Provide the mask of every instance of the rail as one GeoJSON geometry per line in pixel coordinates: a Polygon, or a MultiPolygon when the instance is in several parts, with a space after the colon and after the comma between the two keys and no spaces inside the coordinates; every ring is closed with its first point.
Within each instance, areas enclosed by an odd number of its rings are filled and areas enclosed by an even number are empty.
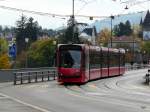
{"type": "Polygon", "coordinates": [[[140,65],[131,65],[125,66],[126,70],[127,71],[140,69],[149,68],[150,66],[148,65],[142,65],[138,64],[140,65]]]}
{"type": "MultiPolygon", "coordinates": [[[[45,70],[41,70],[27,71],[20,71],[12,73],[14,74],[14,85],[20,84],[31,83],[36,82],[34,83],[38,82],[42,82],[46,81],[55,80],[57,77],[57,71],[55,67],[51,67],[53,68],[49,68],[48,70],[43,69],[45,70]]],[[[126,71],[134,70],[139,69],[145,68],[149,68],[149,65],[137,65],[131,66],[132,65],[124,67],[126,68],[126,71]]],[[[150,69],[148,74],[147,72],[146,76],[145,74],[146,83],[149,83],[150,81],[150,69]]]]}
{"type": "Polygon", "coordinates": [[[14,85],[20,84],[31,83],[36,82],[34,83],[38,82],[42,82],[46,81],[55,80],[57,76],[57,73],[56,68],[54,69],[45,70],[35,71],[26,71],[16,72],[12,73],[14,74],[14,85]]]}

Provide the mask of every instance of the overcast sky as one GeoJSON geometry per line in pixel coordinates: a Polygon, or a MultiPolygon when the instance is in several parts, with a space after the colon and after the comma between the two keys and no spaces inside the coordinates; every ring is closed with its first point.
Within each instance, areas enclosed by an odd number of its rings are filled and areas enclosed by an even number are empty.
{"type": "MultiPolygon", "coordinates": [[[[150,6],[150,2],[146,2],[141,4],[135,5],[136,2],[147,1],[145,0],[128,0],[131,1],[130,4],[128,4],[129,9],[127,10],[124,9],[126,5],[127,4],[120,3],[122,2],[129,1],[127,0],[75,0],[75,14],[77,15],[104,16],[108,16],[113,15],[122,14],[140,11],[147,10],[150,6]]],[[[72,0],[0,0],[0,6],[5,6],[15,8],[23,9],[27,10],[43,12],[48,13],[58,14],[65,15],[71,15],[72,13],[72,0]]],[[[24,12],[18,12],[10,10],[8,10],[0,8],[0,25],[4,25],[15,26],[16,20],[18,20],[22,14],[26,15],[28,17],[32,17],[36,20],[38,21],[39,25],[40,25],[44,28],[50,28],[54,29],[63,26],[64,24],[65,26],[68,19],[66,16],[66,18],[62,17],[42,16],[33,14],[31,14],[24,12]]],[[[89,19],[87,18],[75,18],[79,21],[77,22],[94,22],[95,20],[99,20],[101,18],[94,18],[94,20],[93,21],[89,21],[89,19]]]]}

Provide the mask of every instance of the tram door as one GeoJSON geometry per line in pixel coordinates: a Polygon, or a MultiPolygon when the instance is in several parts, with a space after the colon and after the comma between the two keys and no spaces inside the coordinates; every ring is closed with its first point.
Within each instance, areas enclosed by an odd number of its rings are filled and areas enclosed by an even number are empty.
{"type": "Polygon", "coordinates": [[[102,51],[102,64],[101,73],[102,73],[101,77],[108,77],[108,72],[109,74],[108,67],[109,62],[108,59],[108,52],[106,51],[102,51]]]}
{"type": "Polygon", "coordinates": [[[83,77],[85,81],[85,82],[89,80],[90,80],[90,78],[89,71],[90,73],[89,69],[89,65],[90,67],[89,62],[89,46],[86,46],[85,50],[84,51],[84,55],[82,60],[85,60],[83,61],[84,65],[83,64],[85,72],[85,73],[83,77]]]}
{"type": "Polygon", "coordinates": [[[101,77],[101,66],[100,62],[101,60],[100,53],[100,49],[96,49],[98,50],[94,49],[94,50],[91,50],[89,55],[90,59],[89,63],[90,61],[90,79],[96,79],[101,77]]]}

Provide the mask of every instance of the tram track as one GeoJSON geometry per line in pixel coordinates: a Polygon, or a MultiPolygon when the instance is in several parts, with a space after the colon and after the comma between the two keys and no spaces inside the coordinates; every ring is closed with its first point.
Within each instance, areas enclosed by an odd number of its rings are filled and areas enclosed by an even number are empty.
{"type": "Polygon", "coordinates": [[[122,77],[116,77],[112,78],[104,79],[97,81],[91,82],[86,85],[78,86],[76,87],[81,90],[79,91],[75,90],[69,87],[66,88],[74,92],[75,94],[78,93],[77,97],[78,96],[88,98],[90,97],[91,100],[99,99],[103,101],[104,100],[109,99],[109,103],[118,102],[121,104],[128,106],[132,106],[136,108],[144,109],[144,112],[146,111],[150,111],[150,106],[148,105],[150,102],[150,100],[146,100],[146,98],[141,94],[137,94],[137,91],[132,91],[132,87],[130,91],[130,86],[125,88],[123,87],[125,86],[129,86],[125,84],[129,81],[133,82],[139,79],[136,77],[140,77],[141,79],[141,74],[143,74],[146,72],[142,70],[137,74],[132,73],[134,72],[128,73],[122,77]],[[96,87],[95,91],[93,91],[89,88],[86,87],[89,85],[95,85],[96,87]],[[141,97],[142,95],[142,98],[138,98],[141,97]],[[126,85],[123,85],[124,84],[126,85]]]}
{"type": "MultiPolygon", "coordinates": [[[[85,85],[78,86],[72,85],[74,86],[65,86],[67,89],[75,92],[80,93],[89,92],[89,87],[88,90],[84,88],[87,87],[90,85],[95,85],[95,89],[96,87],[98,91],[101,90],[100,92],[110,92],[117,91],[116,87],[117,88],[119,88],[119,92],[121,87],[119,84],[126,79],[128,80],[131,76],[131,78],[135,76],[133,74],[132,72],[127,74],[125,75],[127,76],[121,77],[123,76],[115,77],[111,78],[101,79],[97,81],[90,82],[85,85]],[[76,89],[75,89],[71,87],[76,87],[76,89]],[[77,89],[78,87],[78,91],[77,89]]],[[[142,71],[140,72],[138,73],[145,73],[142,71]]]]}
{"type": "MultiPolygon", "coordinates": [[[[1,93],[4,93],[12,97],[20,100],[21,101],[26,102],[33,105],[29,105],[25,105],[29,107],[33,107],[37,107],[32,109],[37,109],[39,106],[41,110],[44,109],[47,111],[58,112],[101,112],[150,112],[150,99],[149,95],[145,95],[149,93],[148,89],[145,93],[146,88],[141,85],[142,79],[141,79],[143,74],[145,74],[146,70],[145,68],[145,70],[133,71],[127,72],[125,75],[117,77],[102,79],[96,81],[92,81],[87,83],[84,85],[59,85],[56,81],[43,83],[34,84],[26,85],[22,85],[15,86],[9,85],[9,86],[0,90],[1,93]],[[136,87],[141,86],[138,88],[134,88],[134,86],[136,87]]],[[[6,86],[5,83],[4,86],[6,86]]]]}
{"type": "MultiPolygon", "coordinates": [[[[136,82],[136,81],[139,82],[139,78],[142,78],[142,74],[146,73],[144,72],[146,71],[142,71],[137,74],[132,74],[134,73],[128,74],[124,77],[120,78],[115,78],[109,81],[104,82],[103,84],[105,88],[106,89],[112,92],[112,95],[108,96],[106,97],[110,97],[111,96],[113,99],[113,97],[117,99],[118,98],[124,100],[125,100],[138,104],[145,104],[149,109],[150,107],[148,104],[150,103],[150,99],[146,99],[150,97],[150,90],[148,90],[149,92],[149,94],[145,93],[145,91],[141,92],[139,87],[136,87],[139,89],[135,90],[135,89],[131,87],[133,86],[132,83],[131,84],[129,83],[128,85],[128,82],[136,82]]],[[[96,85],[100,90],[102,86],[101,85],[97,83],[96,85]]],[[[141,88],[144,90],[148,89],[143,87],[144,86],[143,84],[141,88]]],[[[134,85],[135,87],[138,85],[134,85]]]]}

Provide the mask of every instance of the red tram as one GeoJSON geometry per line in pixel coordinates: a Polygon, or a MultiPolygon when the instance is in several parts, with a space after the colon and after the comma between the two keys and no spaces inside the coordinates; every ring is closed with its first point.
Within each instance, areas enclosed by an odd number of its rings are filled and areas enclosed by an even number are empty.
{"type": "Polygon", "coordinates": [[[96,46],[92,46],[84,44],[59,44],[58,46],[57,53],[57,57],[58,77],[58,82],[69,83],[84,83],[89,81],[92,80],[100,78],[115,76],[122,75],[125,73],[125,51],[122,49],[116,49],[100,47],[96,46]]]}

